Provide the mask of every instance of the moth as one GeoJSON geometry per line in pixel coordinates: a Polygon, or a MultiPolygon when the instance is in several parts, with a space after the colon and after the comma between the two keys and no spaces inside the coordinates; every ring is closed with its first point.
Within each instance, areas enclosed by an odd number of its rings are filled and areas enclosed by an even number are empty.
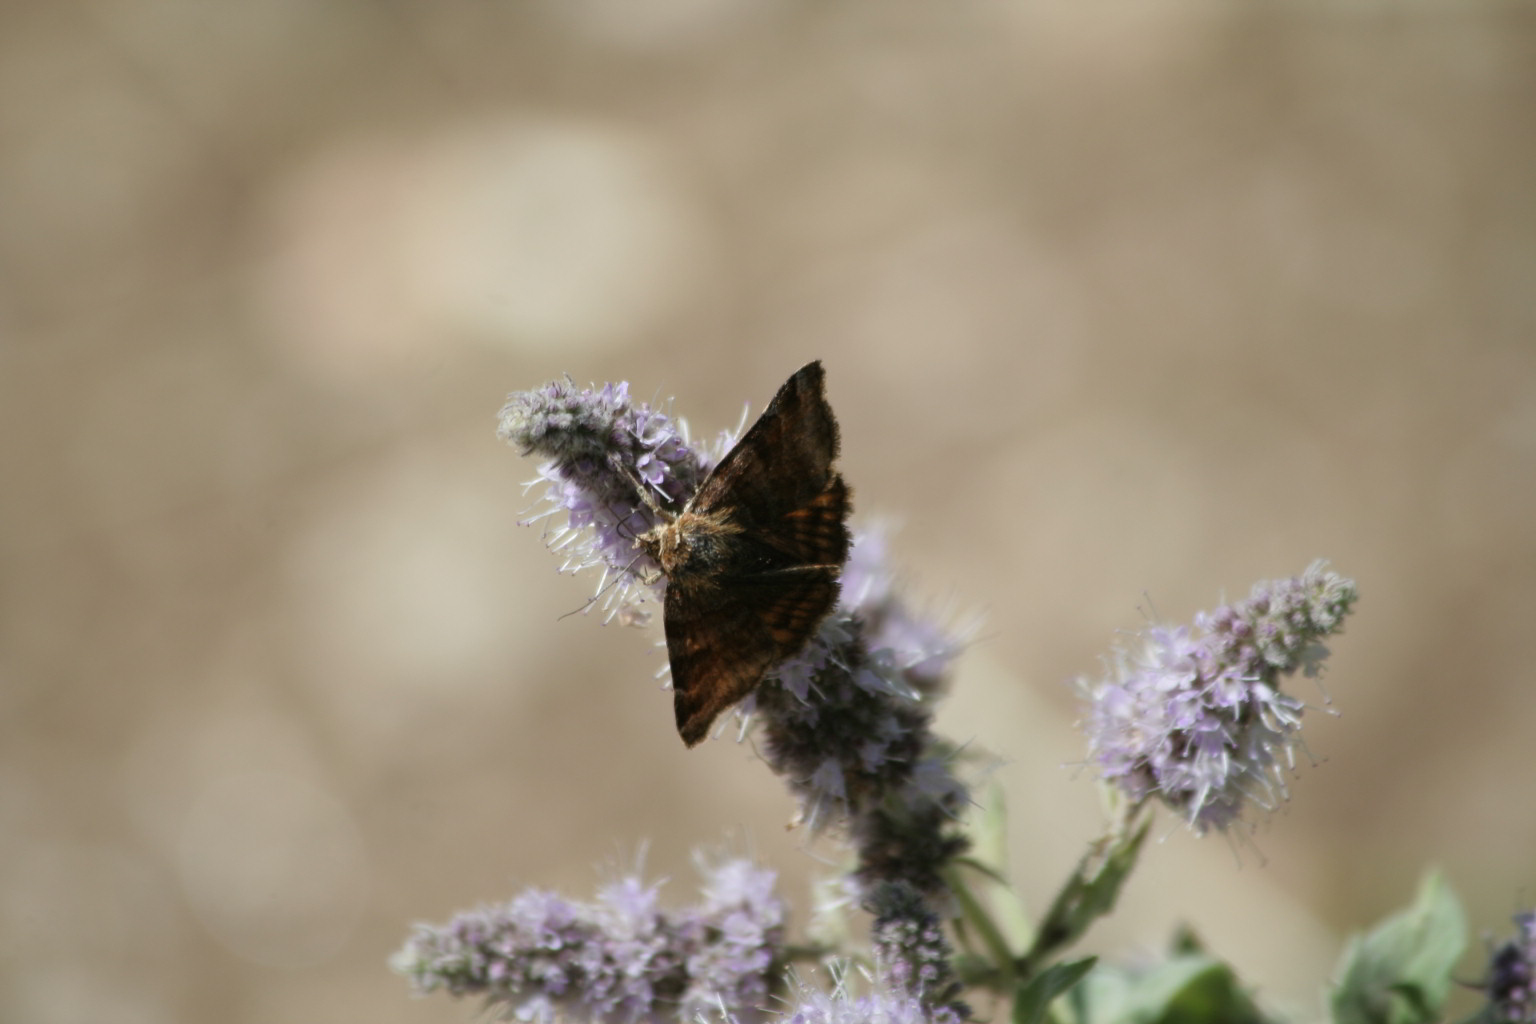
{"type": "Polygon", "coordinates": [[[824,394],[824,368],[815,360],[790,377],[757,420],[709,474],[677,515],[655,508],[663,521],[634,541],[656,562],[667,581],[663,610],[677,728],[687,747],[700,743],[719,714],[752,692],[766,673],[801,650],[839,598],[839,577],[849,550],[850,491],[832,465],[839,448],[838,425],[824,394]]]}

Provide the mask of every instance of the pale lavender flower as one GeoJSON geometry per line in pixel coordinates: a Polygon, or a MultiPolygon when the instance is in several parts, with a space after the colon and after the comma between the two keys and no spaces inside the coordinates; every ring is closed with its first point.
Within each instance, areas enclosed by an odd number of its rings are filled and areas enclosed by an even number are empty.
{"type": "Polygon", "coordinates": [[[700,944],[685,964],[691,981],[682,1003],[696,1014],[721,1005],[758,1008],[767,1005],[770,989],[770,974],[780,950],[786,909],[775,891],[775,875],[739,858],[705,870],[704,899],[697,912],[697,920],[709,930],[711,941],[700,944]]]}
{"type": "Polygon", "coordinates": [[[877,525],[865,528],[857,534],[841,579],[841,604],[857,611],[862,620],[866,645],[873,651],[886,652],[893,668],[916,694],[930,697],[943,696],[948,669],[967,644],[971,628],[954,631],[943,626],[934,616],[916,613],[901,596],[896,575],[891,568],[887,530],[877,525]]]}
{"type": "Polygon", "coordinates": [[[1327,652],[1321,638],[1338,631],[1356,599],[1356,585],[1316,562],[1300,577],[1257,584],[1247,600],[1196,616],[1195,629],[1154,626],[1142,631],[1138,650],[1118,650],[1108,676],[1095,683],[1078,683],[1089,703],[1085,723],[1092,763],[1136,803],[1154,795],[1184,816],[1197,832],[1229,827],[1249,802],[1268,809],[1286,796],[1285,773],[1292,768],[1304,704],[1279,690],[1280,678],[1300,668],[1314,676],[1327,652]]]}
{"type": "Polygon", "coordinates": [[[1478,1020],[1494,1024],[1536,1024],[1536,911],[1515,915],[1516,936],[1493,951],[1488,978],[1482,985],[1489,1002],[1478,1020]]]}
{"type": "MultiPolygon", "coordinates": [[[[867,995],[855,995],[848,984],[846,969],[837,969],[834,988],[829,992],[807,984],[797,978],[791,979],[793,1000],[774,1024],[936,1024],[935,1020],[919,999],[908,993],[878,985],[867,995]]],[[[938,1024],[950,1024],[947,1020],[938,1024]]]]}
{"type": "Polygon", "coordinates": [[[756,1021],[768,998],[783,946],[784,905],[774,892],[774,873],[734,859],[715,866],[702,865],[705,898],[702,904],[671,915],[658,907],[658,888],[629,875],[603,887],[593,904],[573,903],[544,890],[528,890],[506,903],[458,914],[443,926],[417,925],[407,945],[392,959],[392,968],[409,978],[420,994],[442,989],[455,996],[479,995],[517,1020],[549,1024],[557,1018],[621,1024],[641,1022],[689,1022],[725,1007],[743,1021],[756,1021]]]}

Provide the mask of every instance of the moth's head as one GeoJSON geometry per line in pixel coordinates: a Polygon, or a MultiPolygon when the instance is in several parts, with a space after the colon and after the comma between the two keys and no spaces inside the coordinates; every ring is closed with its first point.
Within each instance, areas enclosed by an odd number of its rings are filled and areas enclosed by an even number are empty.
{"type": "Polygon", "coordinates": [[[666,574],[679,560],[680,548],[683,542],[674,520],[667,519],[636,538],[633,546],[644,551],[655,564],[666,574]]]}

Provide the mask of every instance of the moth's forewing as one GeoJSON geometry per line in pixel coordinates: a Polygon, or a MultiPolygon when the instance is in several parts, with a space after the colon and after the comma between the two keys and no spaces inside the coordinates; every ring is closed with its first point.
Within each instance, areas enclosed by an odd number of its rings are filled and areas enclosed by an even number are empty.
{"type": "Polygon", "coordinates": [[[808,364],[788,379],[763,413],[709,475],[688,506],[702,513],[727,506],[738,521],[749,527],[773,521],[815,499],[829,486],[834,474],[830,466],[839,449],[839,432],[833,413],[824,396],[824,374],[819,361],[808,364]]]}
{"type": "Polygon", "coordinates": [[[717,714],[749,694],[766,672],[801,649],[838,598],[837,575],[848,554],[848,490],[831,466],[839,447],[837,422],[824,396],[824,375],[819,361],[804,366],[785,383],[757,421],[709,475],[677,522],[708,533],[708,576],[670,580],[663,608],[679,732],[690,747],[703,739],[717,714]]]}

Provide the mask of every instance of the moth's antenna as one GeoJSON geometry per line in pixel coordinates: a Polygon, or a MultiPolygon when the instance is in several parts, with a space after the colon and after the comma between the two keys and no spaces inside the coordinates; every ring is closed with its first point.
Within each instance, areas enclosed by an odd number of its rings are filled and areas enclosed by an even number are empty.
{"type": "MultiPolygon", "coordinates": [[[[632,509],[621,518],[617,519],[614,526],[615,531],[621,535],[624,528],[627,524],[628,520],[634,517],[638,514],[638,510],[632,509]]],[[[631,532],[628,539],[634,540],[638,538],[638,535],[631,532]]],[[[612,510],[610,505],[610,511],[612,510]]]]}
{"type": "Polygon", "coordinates": [[[562,621],[566,618],[579,613],[583,613],[594,604],[602,592],[599,592],[586,600],[582,605],[557,617],[557,622],[562,621]]]}
{"type": "Polygon", "coordinates": [[[599,590],[595,593],[581,606],[558,617],[556,621],[561,621],[566,618],[579,613],[584,613],[621,579],[628,574],[638,561],[645,557],[643,553],[634,558],[621,570],[603,584],[599,590]]]}

